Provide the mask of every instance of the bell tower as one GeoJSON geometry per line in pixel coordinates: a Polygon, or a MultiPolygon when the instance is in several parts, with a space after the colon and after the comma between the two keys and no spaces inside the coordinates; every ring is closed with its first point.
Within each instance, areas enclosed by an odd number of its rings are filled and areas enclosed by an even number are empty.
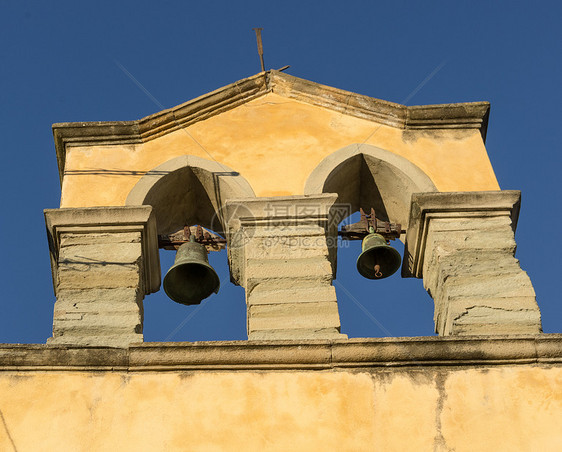
{"type": "Polygon", "coordinates": [[[441,336],[541,333],[540,314],[531,282],[514,257],[514,236],[520,205],[520,192],[500,190],[484,146],[489,108],[486,102],[408,107],[320,85],[276,71],[265,71],[173,108],[136,121],[55,124],[53,128],[62,188],[60,209],[45,210],[56,299],[51,343],[124,347],[143,340],[143,297],[161,289],[159,248],[177,249],[176,262],[163,279],[163,288],[173,301],[193,305],[220,289],[218,278],[207,260],[207,253],[226,247],[232,282],[245,288],[249,340],[347,339],[341,332],[336,293],[331,281],[336,277],[337,235],[363,241],[363,253],[357,258],[358,277],[385,278],[402,267],[401,276],[420,278],[435,302],[435,330],[441,336]],[[362,211],[361,221],[338,232],[338,225],[349,213],[362,211]],[[407,250],[402,259],[389,241],[404,240],[407,250]]]}

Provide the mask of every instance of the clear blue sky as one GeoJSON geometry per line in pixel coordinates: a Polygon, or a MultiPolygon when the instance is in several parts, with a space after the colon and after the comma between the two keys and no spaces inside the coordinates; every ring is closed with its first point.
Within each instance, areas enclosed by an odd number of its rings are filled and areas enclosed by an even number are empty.
{"type": "MultiPolygon", "coordinates": [[[[280,1],[148,2],[144,1],[38,2],[2,2],[0,17],[0,119],[4,199],[0,219],[2,237],[0,342],[44,342],[51,333],[54,298],[42,209],[59,206],[60,190],[51,126],[52,122],[128,120],[138,119],[161,109],[119,69],[122,64],[166,109],[260,71],[253,27],[263,27],[266,68],[278,68],[288,64],[292,75],[400,104],[412,94],[409,105],[487,100],[492,104],[486,145],[501,188],[522,190],[522,207],[517,233],[518,257],[533,281],[542,313],[544,332],[562,332],[560,244],[560,184],[562,128],[559,123],[562,72],[560,19],[562,8],[559,2],[470,2],[280,1]],[[416,87],[440,66],[440,70],[416,93],[416,87]]],[[[419,280],[392,278],[376,282],[362,279],[354,269],[360,243],[339,252],[338,281],[349,293],[337,290],[343,331],[352,337],[433,335],[433,305],[419,280]]],[[[210,257],[222,278],[222,290],[198,308],[177,305],[160,293],[145,298],[145,337],[146,341],[243,339],[245,335],[244,291],[228,282],[225,253],[210,257]]],[[[173,252],[162,254],[163,271],[171,265],[173,252]]]]}

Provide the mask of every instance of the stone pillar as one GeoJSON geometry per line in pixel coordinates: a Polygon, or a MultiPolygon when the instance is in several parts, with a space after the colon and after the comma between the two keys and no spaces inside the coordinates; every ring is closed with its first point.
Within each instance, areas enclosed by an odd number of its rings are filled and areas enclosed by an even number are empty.
{"type": "Polygon", "coordinates": [[[434,317],[436,333],[443,336],[456,335],[536,334],[542,332],[540,314],[531,280],[514,257],[516,246],[514,236],[520,205],[520,192],[516,191],[486,192],[423,193],[413,195],[406,241],[406,250],[402,272],[405,277],[411,276],[423,279],[424,286],[434,300],[435,306],[434,317]]]}
{"type": "Polygon", "coordinates": [[[150,206],[133,207],[105,207],[50,209],[45,211],[54,287],[56,298],[54,310],[53,337],[48,339],[48,343],[61,344],[127,347],[130,343],[143,341],[143,295],[157,291],[160,284],[160,270],[155,219],[150,206]]]}
{"type": "Polygon", "coordinates": [[[335,290],[331,283],[334,277],[337,246],[337,224],[344,218],[338,218],[334,206],[337,196],[330,194],[323,195],[241,199],[227,201],[225,218],[230,267],[232,280],[246,289],[248,339],[339,339],[347,337],[339,333],[340,323],[335,290]]]}

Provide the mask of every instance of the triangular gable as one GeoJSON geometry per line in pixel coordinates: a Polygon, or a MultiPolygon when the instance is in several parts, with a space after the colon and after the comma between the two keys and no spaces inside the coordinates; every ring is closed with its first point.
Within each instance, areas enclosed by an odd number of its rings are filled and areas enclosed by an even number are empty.
{"type": "Polygon", "coordinates": [[[255,75],[218,89],[177,106],[134,121],[84,122],[59,123],[52,125],[61,181],[63,176],[67,146],[107,145],[142,143],[237,107],[259,97],[271,92],[281,96],[360,118],[402,129],[479,129],[485,140],[490,104],[486,102],[476,102],[418,106],[406,106],[323,85],[273,70],[269,70],[255,75]]]}

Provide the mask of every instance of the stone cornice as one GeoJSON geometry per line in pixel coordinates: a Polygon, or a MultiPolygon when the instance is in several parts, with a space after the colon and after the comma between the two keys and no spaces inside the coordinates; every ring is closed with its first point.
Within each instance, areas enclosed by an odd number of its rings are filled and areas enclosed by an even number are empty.
{"type": "Polygon", "coordinates": [[[134,344],[126,348],[60,346],[36,344],[19,345],[7,344],[0,345],[0,371],[123,371],[128,372],[151,371],[237,371],[331,369],[401,368],[405,367],[522,365],[527,364],[562,365],[562,334],[543,334],[531,336],[420,337],[408,338],[356,339],[327,341],[241,341],[178,343],[154,343],[134,344]]]}
{"type": "Polygon", "coordinates": [[[177,106],[134,121],[57,123],[52,126],[61,182],[64,174],[66,147],[75,146],[113,145],[142,143],[231,109],[252,100],[269,92],[357,117],[403,129],[478,129],[485,140],[490,105],[488,102],[479,102],[418,106],[406,106],[373,98],[309,81],[273,70],[260,73],[226,86],[177,106]]]}
{"type": "Polygon", "coordinates": [[[382,100],[324,85],[271,70],[271,91],[279,95],[327,108],[357,117],[403,129],[479,129],[485,139],[490,104],[486,102],[475,102],[431,105],[409,106],[382,100]]]}
{"type": "Polygon", "coordinates": [[[520,191],[510,190],[502,191],[462,192],[414,193],[412,199],[408,230],[406,236],[404,256],[402,270],[402,277],[412,277],[421,278],[424,258],[425,246],[429,222],[434,218],[442,218],[485,217],[503,215],[510,216],[513,232],[516,229],[520,207],[520,201],[521,195],[520,191]]]}

